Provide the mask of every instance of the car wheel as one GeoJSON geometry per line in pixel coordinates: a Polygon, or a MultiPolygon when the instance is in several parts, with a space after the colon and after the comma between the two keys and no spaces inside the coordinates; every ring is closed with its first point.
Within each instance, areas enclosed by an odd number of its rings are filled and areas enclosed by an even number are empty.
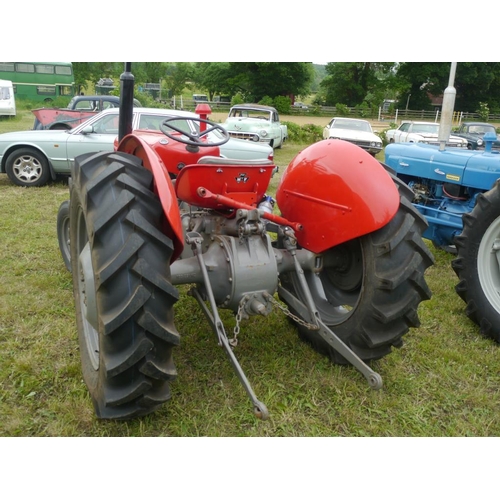
{"type": "Polygon", "coordinates": [[[10,180],[17,185],[27,187],[38,187],[44,185],[49,181],[50,175],[49,165],[45,156],[41,153],[33,148],[20,148],[11,153],[7,159],[6,164],[6,172],[10,180]]]}

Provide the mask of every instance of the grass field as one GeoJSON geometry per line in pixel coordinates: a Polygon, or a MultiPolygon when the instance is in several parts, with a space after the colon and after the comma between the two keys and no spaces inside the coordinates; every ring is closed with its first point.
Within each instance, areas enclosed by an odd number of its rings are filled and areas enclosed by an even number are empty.
{"type": "MultiPolygon", "coordinates": [[[[95,418],[89,396],[81,376],[70,275],[66,270],[59,252],[56,234],[56,217],[59,204],[68,198],[68,185],[62,181],[42,188],[23,189],[12,185],[4,173],[0,175],[0,436],[166,437],[171,436],[321,437],[334,436],[498,436],[500,432],[500,354],[498,345],[480,336],[477,326],[465,318],[463,303],[453,290],[457,281],[450,265],[451,255],[433,249],[437,263],[427,271],[427,279],[434,296],[420,306],[421,327],[408,332],[404,346],[372,365],[384,378],[384,389],[373,392],[355,368],[334,366],[299,340],[294,326],[278,310],[266,318],[255,317],[242,324],[236,353],[257,395],[269,407],[270,419],[264,422],[254,419],[250,404],[223,351],[194,301],[183,292],[175,308],[176,325],[183,337],[174,355],[180,376],[172,385],[173,398],[169,404],[150,416],[128,422],[101,422],[95,418]]],[[[275,153],[281,174],[292,157],[305,145],[287,144],[275,153]]],[[[222,311],[230,333],[234,325],[234,317],[222,311]]],[[[273,179],[271,190],[275,190],[280,177],[273,179]]]]}

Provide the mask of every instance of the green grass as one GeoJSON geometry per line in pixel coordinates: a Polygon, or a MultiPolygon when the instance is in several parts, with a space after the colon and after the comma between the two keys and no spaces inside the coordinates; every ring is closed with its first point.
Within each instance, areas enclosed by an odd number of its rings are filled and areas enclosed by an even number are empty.
{"type": "MultiPolygon", "coordinates": [[[[81,375],[70,275],[66,270],[59,252],[56,234],[56,217],[59,204],[68,198],[68,185],[62,181],[42,188],[23,189],[12,185],[4,173],[0,176],[0,436],[410,436],[498,436],[500,432],[498,414],[500,399],[500,358],[497,344],[480,336],[477,326],[466,318],[463,304],[454,291],[456,279],[450,265],[453,256],[432,248],[437,261],[427,272],[427,279],[434,296],[419,307],[421,326],[405,335],[405,345],[372,365],[385,381],[381,391],[371,391],[364,378],[354,368],[334,366],[298,339],[295,327],[277,310],[267,318],[255,317],[242,323],[236,354],[259,399],[266,404],[271,414],[268,422],[254,419],[249,401],[213,333],[193,299],[183,293],[175,308],[176,326],[183,336],[175,354],[179,377],[172,385],[173,399],[157,412],[144,418],[126,422],[101,422],[95,418],[90,399],[81,375]]],[[[289,143],[275,153],[281,174],[292,157],[303,147],[289,143]]],[[[234,319],[228,311],[221,311],[229,333],[234,329],[234,319]]],[[[277,184],[279,176],[272,181],[272,190],[277,184]]]]}

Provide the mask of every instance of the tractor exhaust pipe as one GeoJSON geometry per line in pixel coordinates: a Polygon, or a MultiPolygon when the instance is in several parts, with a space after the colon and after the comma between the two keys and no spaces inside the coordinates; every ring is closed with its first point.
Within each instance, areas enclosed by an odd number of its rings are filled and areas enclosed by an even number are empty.
{"type": "Polygon", "coordinates": [[[124,137],[132,132],[133,108],[134,84],[134,77],[131,71],[131,63],[125,63],[125,71],[120,76],[120,99],[119,122],[119,141],[121,141],[124,137]]]}
{"type": "Polygon", "coordinates": [[[456,90],[454,87],[454,82],[457,63],[451,63],[448,87],[444,91],[441,117],[438,137],[439,143],[439,150],[443,151],[451,133],[455,99],[456,95],[456,90]]]}

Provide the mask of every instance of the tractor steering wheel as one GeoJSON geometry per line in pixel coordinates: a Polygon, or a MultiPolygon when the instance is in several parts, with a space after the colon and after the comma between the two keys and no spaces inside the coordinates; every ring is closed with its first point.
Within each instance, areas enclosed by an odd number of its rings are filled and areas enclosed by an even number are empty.
{"type": "Polygon", "coordinates": [[[174,116],[166,119],[160,124],[160,129],[168,138],[184,144],[201,147],[210,147],[219,146],[225,144],[230,138],[228,131],[219,125],[204,119],[191,117],[187,118],[174,116]],[[208,124],[207,129],[199,133],[195,132],[189,133],[169,123],[173,121],[188,121],[208,124]],[[219,142],[207,142],[200,140],[208,134],[214,130],[218,130],[224,136],[219,142]],[[166,131],[169,129],[179,133],[183,136],[187,137],[187,139],[183,139],[178,136],[173,136],[170,132],[166,131]]]}

